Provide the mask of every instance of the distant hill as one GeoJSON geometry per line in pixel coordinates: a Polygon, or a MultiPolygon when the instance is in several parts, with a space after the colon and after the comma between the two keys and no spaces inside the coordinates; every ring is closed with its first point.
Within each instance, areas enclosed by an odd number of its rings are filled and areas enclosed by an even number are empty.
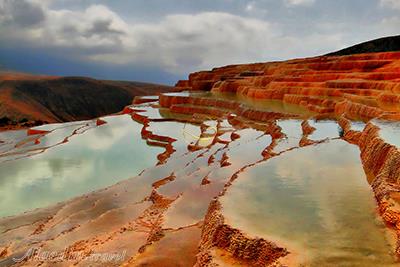
{"type": "Polygon", "coordinates": [[[355,54],[366,53],[381,52],[400,51],[400,35],[395,36],[391,36],[377,39],[361,43],[341,50],[327,54],[327,56],[338,56],[355,54]]]}
{"type": "Polygon", "coordinates": [[[11,121],[30,120],[49,122],[62,122],[89,119],[117,112],[122,110],[124,106],[131,104],[134,96],[151,95],[163,92],[171,91],[173,88],[168,86],[137,82],[98,80],[85,77],[65,77],[43,76],[20,73],[0,71],[0,118],[9,118],[11,121]]]}

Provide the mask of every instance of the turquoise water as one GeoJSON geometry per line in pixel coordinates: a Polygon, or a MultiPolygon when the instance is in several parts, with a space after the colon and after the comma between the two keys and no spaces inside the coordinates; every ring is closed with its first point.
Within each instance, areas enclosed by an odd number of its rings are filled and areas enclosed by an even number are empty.
{"type": "MultiPolygon", "coordinates": [[[[109,123],[98,127],[89,128],[71,137],[67,143],[63,143],[47,149],[44,153],[22,159],[0,163],[0,216],[14,215],[24,211],[46,206],[98,189],[114,184],[119,181],[138,175],[144,169],[154,165],[157,161],[156,157],[163,149],[146,145],[145,141],[141,139],[141,133],[142,125],[133,121],[129,115],[121,115],[103,118],[109,123]]],[[[63,140],[65,136],[70,135],[77,127],[76,125],[61,128],[43,137],[37,146],[44,147],[54,145],[63,140]]],[[[41,128],[49,130],[53,127],[57,127],[60,125],[47,125],[41,128]]]]}

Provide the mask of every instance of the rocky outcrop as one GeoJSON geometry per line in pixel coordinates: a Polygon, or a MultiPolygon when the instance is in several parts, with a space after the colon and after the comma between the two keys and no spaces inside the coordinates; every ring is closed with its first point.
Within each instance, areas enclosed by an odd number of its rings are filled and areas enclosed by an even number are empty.
{"type": "Polygon", "coordinates": [[[100,126],[106,124],[107,122],[106,121],[101,119],[97,119],[96,122],[96,126],[100,126]]]}
{"type": "Polygon", "coordinates": [[[41,135],[49,133],[50,132],[46,130],[32,129],[28,129],[27,131],[27,135],[41,135]]]}
{"type": "Polygon", "coordinates": [[[160,95],[160,96],[160,105],[165,108],[168,108],[172,113],[189,114],[204,114],[220,118],[226,117],[229,115],[234,114],[246,119],[265,122],[280,118],[293,118],[298,115],[278,112],[261,110],[243,105],[239,102],[221,99],[216,99],[204,97],[192,96],[179,96],[164,94],[160,95]]]}
{"type": "Polygon", "coordinates": [[[393,36],[376,39],[374,40],[361,43],[329,54],[327,55],[346,55],[362,53],[373,52],[374,52],[396,51],[400,50],[400,35],[396,35],[398,36],[393,36]]]}
{"type": "Polygon", "coordinates": [[[346,140],[359,146],[361,151],[361,159],[365,170],[376,197],[381,215],[385,222],[396,231],[397,237],[397,248],[396,253],[400,256],[400,200],[399,196],[400,190],[400,151],[396,146],[389,144],[382,139],[379,134],[380,128],[372,122],[368,123],[362,132],[354,131],[350,129],[350,122],[342,117],[339,122],[344,132],[343,136],[346,140]]]}
{"type": "Polygon", "coordinates": [[[230,225],[225,223],[225,220],[221,212],[221,205],[218,200],[214,200],[210,205],[206,216],[204,222],[199,250],[200,251],[197,257],[196,267],[213,266],[213,257],[211,254],[211,249],[219,248],[231,254],[231,256],[237,260],[242,261],[249,266],[269,266],[280,258],[286,256],[288,253],[286,249],[280,247],[273,243],[261,238],[252,238],[241,232],[240,230],[232,228],[230,225]]]}
{"type": "MultiPolygon", "coordinates": [[[[400,111],[397,110],[387,110],[387,104],[400,102],[400,52],[388,52],[384,53],[363,54],[346,56],[326,56],[292,60],[281,62],[262,63],[243,65],[233,65],[190,74],[188,81],[178,81],[177,89],[212,91],[218,93],[231,93],[251,99],[259,99],[280,100],[287,103],[301,106],[315,113],[324,114],[329,113],[354,118],[361,118],[368,119],[377,117],[385,114],[392,117],[400,111]]],[[[173,104],[189,104],[183,100],[174,99],[173,104]]],[[[160,101],[165,105],[170,105],[164,101],[160,101]]]]}

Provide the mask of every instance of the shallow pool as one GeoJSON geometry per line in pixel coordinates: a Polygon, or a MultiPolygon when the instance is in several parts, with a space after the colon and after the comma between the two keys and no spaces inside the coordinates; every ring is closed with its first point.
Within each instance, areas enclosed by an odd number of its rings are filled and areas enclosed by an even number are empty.
{"type": "MultiPolygon", "coordinates": [[[[157,161],[157,154],[164,152],[162,148],[146,145],[146,141],[141,139],[141,133],[142,125],[134,122],[128,114],[103,118],[108,123],[101,126],[88,129],[84,132],[72,136],[69,141],[49,148],[43,153],[21,159],[0,163],[0,216],[12,215],[39,207],[43,207],[98,189],[114,184],[119,181],[139,174],[143,169],[154,165],[157,161]]],[[[74,126],[69,126],[55,131],[41,138],[41,143],[36,146],[45,147],[55,145],[73,132],[74,126]]],[[[50,130],[52,126],[46,125],[46,130],[50,130]]]]}
{"type": "Polygon", "coordinates": [[[243,230],[245,233],[274,241],[285,247],[295,255],[302,255],[297,261],[305,266],[391,266],[394,262],[394,258],[388,253],[393,250],[387,230],[376,211],[376,203],[371,189],[367,182],[360,160],[358,148],[340,140],[335,140],[328,143],[292,150],[246,170],[241,174],[221,199],[224,214],[228,223],[235,228],[243,230]]]}

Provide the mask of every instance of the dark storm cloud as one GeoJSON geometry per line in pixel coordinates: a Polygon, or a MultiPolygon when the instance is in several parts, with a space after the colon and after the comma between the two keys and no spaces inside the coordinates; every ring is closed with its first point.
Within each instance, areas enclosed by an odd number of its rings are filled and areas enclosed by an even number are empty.
{"type": "Polygon", "coordinates": [[[4,23],[14,24],[23,27],[27,27],[38,24],[45,19],[45,15],[43,9],[39,5],[23,0],[4,0],[0,5],[0,22],[2,19],[4,23]]]}
{"type": "Polygon", "coordinates": [[[112,21],[109,19],[101,19],[94,21],[90,29],[87,30],[85,34],[88,36],[97,35],[121,35],[125,34],[122,30],[114,29],[111,27],[112,21]]]}

